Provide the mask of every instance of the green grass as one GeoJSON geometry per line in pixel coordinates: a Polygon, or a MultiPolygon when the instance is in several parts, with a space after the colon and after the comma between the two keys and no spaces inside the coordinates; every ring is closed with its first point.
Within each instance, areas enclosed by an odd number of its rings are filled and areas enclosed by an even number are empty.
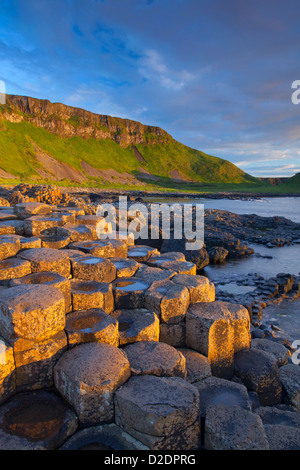
{"type": "MultiPolygon", "coordinates": [[[[86,140],[80,137],[67,138],[57,135],[26,121],[15,123],[8,121],[0,120],[0,168],[12,175],[11,179],[0,178],[0,184],[15,185],[21,182],[26,182],[34,184],[43,183],[53,184],[66,187],[70,186],[99,187],[126,190],[145,190],[149,191],[209,193],[220,192],[272,193],[277,194],[288,192],[300,193],[300,175],[278,186],[273,186],[249,175],[228,161],[212,156],[186,146],[169,138],[163,143],[155,144],[155,136],[150,133],[147,137],[148,145],[137,144],[137,148],[147,162],[142,163],[137,160],[131,147],[123,148],[111,139],[98,140],[91,138],[86,140]],[[77,184],[69,180],[58,181],[49,179],[44,179],[39,175],[37,170],[43,166],[36,159],[35,145],[39,147],[42,151],[61,162],[65,163],[77,170],[82,171],[81,162],[83,160],[98,170],[104,170],[113,169],[120,173],[127,172],[138,177],[140,165],[156,177],[156,181],[141,179],[139,185],[125,185],[117,182],[111,183],[105,182],[99,178],[88,177],[85,183],[77,184]],[[170,177],[170,171],[177,169],[181,174],[193,182],[175,182],[170,177]]],[[[80,121],[75,117],[69,120],[74,127],[81,125],[80,121]]]]}

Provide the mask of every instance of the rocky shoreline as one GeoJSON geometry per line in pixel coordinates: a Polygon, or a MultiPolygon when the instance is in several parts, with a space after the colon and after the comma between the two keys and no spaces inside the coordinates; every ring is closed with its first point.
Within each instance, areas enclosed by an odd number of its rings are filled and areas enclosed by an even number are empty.
{"type": "MultiPolygon", "coordinates": [[[[223,211],[207,211],[205,217],[206,245],[195,253],[185,250],[185,240],[133,240],[129,233],[127,239],[99,240],[96,227],[109,234],[111,227],[96,213],[99,202],[117,202],[117,196],[65,192],[53,187],[22,185],[11,189],[3,188],[0,194],[0,349],[0,450],[78,449],[117,450],[175,450],[179,452],[207,450],[300,450],[300,369],[293,359],[296,351],[281,337],[276,325],[262,323],[264,305],[287,297],[296,298],[300,295],[299,276],[279,273],[269,280],[257,275],[239,277],[240,293],[232,294],[222,290],[222,282],[215,286],[203,273],[203,267],[229,259],[240,259],[254,254],[247,244],[254,241],[273,246],[296,243],[300,238],[300,226],[285,219],[241,216],[223,211]]],[[[131,195],[130,203],[141,199],[131,195]]]]}

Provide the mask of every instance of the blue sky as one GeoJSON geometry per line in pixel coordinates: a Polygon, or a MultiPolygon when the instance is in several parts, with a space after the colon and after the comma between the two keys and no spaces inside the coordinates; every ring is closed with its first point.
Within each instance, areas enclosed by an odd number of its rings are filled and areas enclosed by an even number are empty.
{"type": "Polygon", "coordinates": [[[250,174],[257,176],[290,176],[300,171],[300,106],[292,103],[292,82],[300,79],[300,0],[50,0],[0,0],[0,80],[5,81],[7,93],[33,96],[87,109],[93,112],[137,120],[143,123],[162,127],[180,142],[208,153],[231,161],[250,174]]]}

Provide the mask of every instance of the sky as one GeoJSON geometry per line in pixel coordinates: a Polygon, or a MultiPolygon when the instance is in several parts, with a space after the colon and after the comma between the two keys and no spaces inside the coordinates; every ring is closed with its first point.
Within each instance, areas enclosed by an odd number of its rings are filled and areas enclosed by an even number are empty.
{"type": "Polygon", "coordinates": [[[177,140],[191,147],[232,162],[251,175],[261,177],[291,176],[300,171],[300,103],[291,96],[298,91],[292,88],[293,82],[300,79],[300,0],[62,0],[0,0],[0,78],[5,84],[6,93],[31,96],[82,108],[98,113],[131,119],[163,128],[177,140]]]}

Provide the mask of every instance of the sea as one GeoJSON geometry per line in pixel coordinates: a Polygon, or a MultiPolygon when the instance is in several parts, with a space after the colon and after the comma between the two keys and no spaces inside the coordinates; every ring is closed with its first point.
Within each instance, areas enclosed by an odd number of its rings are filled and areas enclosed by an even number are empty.
{"type": "MultiPolygon", "coordinates": [[[[217,283],[222,279],[231,279],[235,277],[238,279],[241,275],[252,274],[256,273],[266,278],[274,277],[279,273],[300,274],[300,244],[296,243],[288,246],[269,248],[263,245],[249,244],[247,245],[254,248],[255,254],[247,258],[239,260],[232,260],[219,265],[210,265],[204,268],[203,273],[213,282],[217,283]]],[[[147,197],[146,202],[175,203],[204,204],[204,209],[215,209],[229,211],[238,214],[255,214],[264,217],[270,217],[277,216],[284,217],[300,224],[300,197],[266,197],[250,199],[234,199],[226,198],[222,199],[196,198],[189,199],[185,198],[155,197],[147,197]]],[[[284,331],[290,340],[300,340],[300,299],[294,300],[286,300],[270,306],[265,309],[263,317],[264,320],[276,320],[284,331]]],[[[242,289],[238,285],[236,289],[242,289]]]]}

